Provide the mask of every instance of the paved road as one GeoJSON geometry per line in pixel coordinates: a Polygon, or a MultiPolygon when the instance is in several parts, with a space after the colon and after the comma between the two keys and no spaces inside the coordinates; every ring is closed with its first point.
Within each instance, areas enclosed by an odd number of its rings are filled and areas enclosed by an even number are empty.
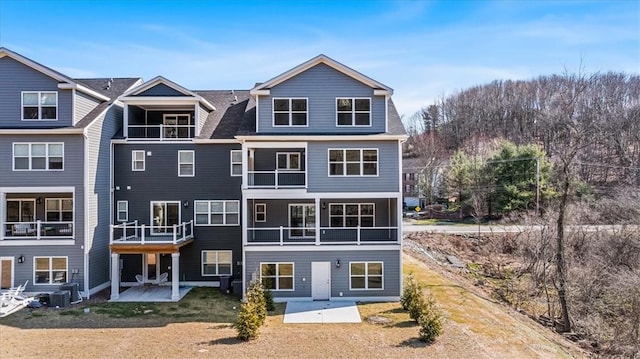
{"type": "MultiPolygon", "coordinates": [[[[422,231],[438,233],[457,233],[461,234],[468,233],[516,233],[532,229],[540,229],[541,226],[506,225],[426,225],[417,225],[407,221],[403,222],[403,233],[420,232],[422,231]]],[[[611,231],[623,229],[623,226],[615,225],[586,225],[584,226],[569,226],[568,230],[576,230],[578,229],[589,232],[600,231],[611,231]]],[[[626,226],[626,228],[630,228],[634,230],[640,230],[640,226],[636,225],[634,226],[626,226]]]]}

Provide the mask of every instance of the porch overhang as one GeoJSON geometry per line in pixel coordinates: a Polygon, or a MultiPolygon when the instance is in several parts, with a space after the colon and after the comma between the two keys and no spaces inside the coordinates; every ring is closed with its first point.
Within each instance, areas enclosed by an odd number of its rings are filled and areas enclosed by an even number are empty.
{"type": "Polygon", "coordinates": [[[181,247],[185,246],[193,242],[194,238],[193,237],[179,242],[175,244],[171,243],[147,243],[143,244],[137,243],[116,243],[110,244],[110,249],[112,253],[123,254],[145,254],[168,253],[178,253],[181,247]]]}

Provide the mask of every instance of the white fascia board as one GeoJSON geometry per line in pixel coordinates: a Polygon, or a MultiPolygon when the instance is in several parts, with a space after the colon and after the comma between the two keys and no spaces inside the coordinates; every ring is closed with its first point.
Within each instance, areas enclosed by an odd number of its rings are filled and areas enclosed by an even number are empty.
{"type": "Polygon", "coordinates": [[[290,141],[282,142],[255,142],[247,142],[247,147],[252,148],[307,148],[307,142],[294,142],[290,141]]]}
{"type": "Polygon", "coordinates": [[[81,128],[66,127],[64,128],[36,129],[0,129],[0,135],[50,135],[73,134],[83,134],[85,129],[81,128]]]}
{"type": "Polygon", "coordinates": [[[374,89],[374,96],[390,96],[394,93],[393,92],[392,90],[380,89],[374,89]]]}
{"type": "Polygon", "coordinates": [[[121,96],[125,97],[133,94],[134,95],[145,91],[161,83],[166,85],[171,88],[187,96],[191,96],[194,97],[198,95],[181,86],[176,83],[161,76],[157,76],[150,80],[145,83],[140,84],[130,89],[121,96]]]}
{"type": "Polygon", "coordinates": [[[132,96],[126,97],[120,97],[117,99],[130,105],[153,105],[157,104],[166,105],[189,105],[198,104],[200,101],[195,97],[183,97],[185,98],[178,97],[156,96],[132,96]]]}
{"type": "Polygon", "coordinates": [[[331,251],[401,251],[401,244],[359,245],[320,245],[318,246],[313,244],[303,245],[283,245],[276,244],[272,245],[246,245],[243,247],[245,252],[308,252],[331,251]]]}
{"type": "Polygon", "coordinates": [[[76,90],[82,92],[100,100],[105,101],[111,100],[110,99],[110,98],[99,93],[84,86],[78,84],[72,83],[74,84],[66,83],[62,83],[58,84],[58,89],[67,89],[76,90]]]}
{"type": "Polygon", "coordinates": [[[0,187],[0,192],[9,193],[40,193],[73,192],[75,195],[75,187],[63,186],[39,187],[28,187],[0,187]]]}
{"type": "Polygon", "coordinates": [[[0,58],[7,56],[13,59],[46,75],[58,81],[63,82],[69,84],[75,84],[75,82],[70,78],[54,70],[40,64],[21,55],[9,50],[5,48],[0,48],[0,58]]]}
{"type": "Polygon", "coordinates": [[[215,106],[201,96],[200,95],[196,95],[196,97],[199,101],[199,102],[203,104],[208,108],[213,111],[217,111],[216,110],[215,106]]]}
{"type": "Polygon", "coordinates": [[[70,246],[75,245],[75,240],[73,239],[68,240],[64,239],[52,240],[54,239],[48,239],[46,240],[4,240],[0,241],[0,246],[21,246],[25,247],[36,246],[65,246],[69,245],[70,246]]]}
{"type": "Polygon", "coordinates": [[[111,142],[115,144],[141,144],[139,145],[146,144],[171,144],[175,145],[178,144],[187,145],[195,143],[194,139],[190,140],[173,141],[163,140],[164,141],[156,140],[137,140],[117,139],[112,139],[111,142]]]}
{"type": "Polygon", "coordinates": [[[300,189],[243,189],[243,194],[249,199],[313,199],[317,198],[324,199],[356,199],[379,198],[384,199],[391,198],[396,199],[398,196],[398,192],[331,192],[307,192],[307,189],[302,188],[300,189]]]}
{"type": "Polygon", "coordinates": [[[270,91],[269,89],[265,89],[257,90],[252,89],[251,91],[250,89],[250,95],[255,96],[268,96],[270,95],[270,91]]]}
{"type": "MultiPolygon", "coordinates": [[[[240,141],[236,139],[195,139],[194,138],[193,143],[200,144],[240,144],[240,141]]],[[[165,142],[167,141],[162,141],[165,142]]]]}
{"type": "Polygon", "coordinates": [[[334,135],[294,135],[290,136],[266,135],[235,136],[236,139],[249,142],[258,141],[256,142],[277,141],[287,142],[294,141],[345,141],[390,140],[404,140],[409,137],[406,135],[389,135],[385,134],[367,135],[352,135],[344,136],[338,134],[334,135]]]}

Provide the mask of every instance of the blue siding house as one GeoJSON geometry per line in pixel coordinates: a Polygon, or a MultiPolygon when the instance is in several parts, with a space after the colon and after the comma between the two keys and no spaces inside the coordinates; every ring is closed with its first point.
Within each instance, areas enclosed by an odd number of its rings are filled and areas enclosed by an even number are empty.
{"type": "Polygon", "coordinates": [[[28,282],[26,290],[34,293],[58,290],[60,285],[67,282],[77,282],[84,297],[109,286],[108,240],[110,216],[109,174],[110,138],[121,128],[122,108],[115,100],[123,92],[138,83],[139,79],[128,78],[102,79],[73,79],[7,49],[0,47],[0,288],[7,288],[28,282]]]}

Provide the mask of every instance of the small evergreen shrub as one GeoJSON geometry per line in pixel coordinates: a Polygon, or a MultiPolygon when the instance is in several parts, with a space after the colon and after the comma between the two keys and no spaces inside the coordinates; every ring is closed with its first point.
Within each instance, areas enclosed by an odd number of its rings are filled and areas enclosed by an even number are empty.
{"type": "Polygon", "coordinates": [[[432,296],[428,296],[424,301],[425,305],[422,312],[417,321],[420,327],[419,334],[420,340],[427,343],[432,343],[443,332],[442,315],[436,305],[432,296]]]}
{"type": "Polygon", "coordinates": [[[267,308],[263,285],[259,280],[255,280],[250,283],[247,293],[246,299],[254,304],[256,313],[259,319],[259,325],[262,325],[266,319],[267,312],[267,308]]]}
{"type": "Polygon", "coordinates": [[[421,295],[422,290],[422,286],[420,284],[415,278],[411,272],[405,278],[403,291],[400,300],[401,305],[404,310],[409,311],[411,303],[415,300],[415,298],[421,295]]]}
{"type": "Polygon", "coordinates": [[[246,341],[257,338],[259,334],[259,329],[264,323],[266,319],[267,308],[264,289],[260,281],[256,280],[251,283],[246,295],[246,301],[242,303],[240,309],[236,323],[236,329],[238,333],[237,338],[246,341]]]}

